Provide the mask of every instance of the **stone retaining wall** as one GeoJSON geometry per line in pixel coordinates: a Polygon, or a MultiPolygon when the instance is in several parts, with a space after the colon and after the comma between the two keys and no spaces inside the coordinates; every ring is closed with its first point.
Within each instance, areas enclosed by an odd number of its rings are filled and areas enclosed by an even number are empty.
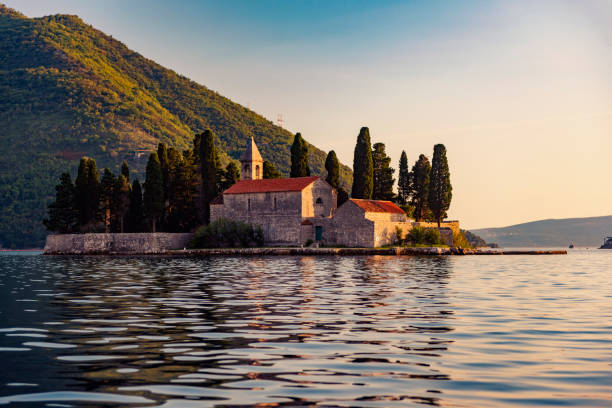
{"type": "Polygon", "coordinates": [[[194,235],[191,233],[93,233],[91,234],[70,234],[48,235],[46,241],[44,254],[60,255],[64,254],[79,255],[102,254],[161,254],[174,249],[184,249],[194,235]]]}

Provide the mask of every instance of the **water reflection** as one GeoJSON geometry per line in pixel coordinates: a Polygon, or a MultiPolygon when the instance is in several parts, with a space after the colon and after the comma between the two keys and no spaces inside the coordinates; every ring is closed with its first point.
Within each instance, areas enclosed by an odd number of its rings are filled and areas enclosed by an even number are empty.
{"type": "MultiPolygon", "coordinates": [[[[0,257],[0,305],[2,310],[0,393],[0,403],[23,401],[43,405],[51,401],[69,401],[70,405],[131,404],[142,406],[230,406],[253,405],[397,406],[463,404],[470,392],[488,400],[484,405],[505,405],[503,398],[511,388],[483,391],[483,382],[459,370],[486,359],[475,357],[470,346],[455,344],[479,324],[504,325],[493,320],[477,322],[474,316],[492,309],[466,309],[466,304],[480,297],[487,302],[486,289],[458,285],[456,258],[434,257],[214,258],[210,259],[11,257],[0,257]],[[470,292],[469,297],[458,296],[458,290],[470,292]]],[[[497,349],[484,338],[470,340],[470,345],[479,344],[490,353],[509,353],[507,342],[497,349]]],[[[461,276],[471,269],[459,267],[461,276]]]]}
{"type": "MultiPolygon", "coordinates": [[[[449,343],[436,335],[452,330],[452,309],[444,297],[451,267],[446,259],[432,259],[416,267],[410,258],[401,262],[382,257],[358,258],[170,259],[148,258],[45,258],[42,280],[50,290],[33,294],[53,316],[35,323],[46,331],[17,330],[24,347],[44,349],[37,357],[39,365],[55,367],[63,386],[38,384],[37,391],[54,391],[59,388],[141,396],[162,403],[168,399],[195,397],[227,405],[331,401],[340,405],[358,400],[363,402],[416,400],[436,404],[435,386],[429,391],[413,379],[441,380],[449,378],[429,361],[441,356],[449,343]],[[44,341],[30,341],[34,335],[44,337],[44,341]]],[[[15,283],[16,290],[25,290],[38,271],[22,269],[23,276],[15,283]]],[[[10,380],[6,374],[1,379],[5,385],[10,380]]],[[[13,391],[3,388],[2,395],[13,391]]]]}

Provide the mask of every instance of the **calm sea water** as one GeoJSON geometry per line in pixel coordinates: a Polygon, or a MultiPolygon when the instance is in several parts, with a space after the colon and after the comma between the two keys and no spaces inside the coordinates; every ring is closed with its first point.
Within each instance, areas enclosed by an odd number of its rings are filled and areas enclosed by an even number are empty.
{"type": "Polygon", "coordinates": [[[82,257],[72,258],[0,254],[0,403],[16,406],[161,406],[166,407],[263,406],[385,407],[430,405],[451,407],[612,406],[612,250],[577,250],[565,256],[368,257],[296,257],[187,259],[82,257]]]}

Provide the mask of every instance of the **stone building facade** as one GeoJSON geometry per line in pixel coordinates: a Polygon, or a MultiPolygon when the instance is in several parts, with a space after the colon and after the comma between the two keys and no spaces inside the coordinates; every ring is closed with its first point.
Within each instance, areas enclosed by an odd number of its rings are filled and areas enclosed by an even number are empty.
{"type": "Polygon", "coordinates": [[[304,230],[308,230],[308,223],[302,225],[306,221],[310,221],[310,226],[315,218],[330,219],[336,209],[337,195],[336,190],[319,177],[304,177],[300,178],[248,180],[241,180],[225,191],[215,200],[211,204],[211,221],[221,218],[227,218],[261,226],[266,244],[275,245],[301,245],[307,240],[304,230]]]}
{"type": "MultiPolygon", "coordinates": [[[[416,223],[408,218],[403,210],[393,203],[388,201],[350,199],[337,209],[337,191],[320,177],[308,177],[277,179],[263,179],[263,160],[252,138],[241,160],[241,180],[219,195],[210,205],[211,221],[224,218],[240,221],[262,227],[265,244],[279,246],[283,245],[298,246],[310,241],[326,245],[341,245],[351,247],[377,247],[396,243],[398,227],[404,237],[414,226],[437,227],[437,224],[425,223],[416,223]]],[[[452,244],[452,234],[459,231],[459,222],[447,222],[442,225],[441,231],[446,241],[452,244]]]]}

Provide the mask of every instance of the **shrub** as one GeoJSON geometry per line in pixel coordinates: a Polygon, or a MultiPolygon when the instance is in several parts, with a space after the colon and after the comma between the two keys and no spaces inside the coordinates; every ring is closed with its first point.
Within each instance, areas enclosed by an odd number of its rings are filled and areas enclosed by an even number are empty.
{"type": "Polygon", "coordinates": [[[417,227],[412,228],[406,237],[406,240],[409,241],[414,244],[423,244],[425,240],[425,229],[417,226],[417,227]]]}
{"type": "Polygon", "coordinates": [[[190,248],[210,248],[233,247],[240,247],[263,246],[263,230],[258,226],[254,226],[239,221],[235,221],[221,218],[207,225],[202,226],[196,230],[194,236],[189,245],[190,248]]]}
{"type": "Polygon", "coordinates": [[[453,246],[459,247],[462,248],[473,248],[473,246],[467,238],[464,232],[462,231],[462,232],[453,234],[453,246]]]}
{"type": "Polygon", "coordinates": [[[406,241],[408,241],[414,244],[418,244],[439,245],[443,243],[439,230],[435,228],[424,228],[419,226],[412,228],[406,237],[406,241]]]}
{"type": "Polygon", "coordinates": [[[403,240],[403,231],[401,227],[397,226],[396,225],[395,231],[396,239],[396,243],[399,245],[401,245],[403,240]]]}
{"type": "Polygon", "coordinates": [[[429,244],[430,245],[439,245],[443,243],[440,232],[438,229],[432,228],[430,228],[425,230],[425,243],[429,244]]]}
{"type": "Polygon", "coordinates": [[[305,244],[305,247],[308,247],[313,244],[313,240],[312,239],[308,239],[305,244]]]}

